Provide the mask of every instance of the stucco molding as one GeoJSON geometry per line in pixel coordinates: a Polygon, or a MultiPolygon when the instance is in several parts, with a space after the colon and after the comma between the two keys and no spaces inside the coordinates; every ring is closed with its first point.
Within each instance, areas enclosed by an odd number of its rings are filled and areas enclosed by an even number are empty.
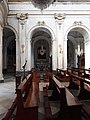
{"type": "Polygon", "coordinates": [[[28,18],[28,13],[23,14],[25,13],[23,13],[19,14],[19,13],[16,15],[17,19],[22,20],[24,20],[28,18]]]}
{"type": "Polygon", "coordinates": [[[45,25],[45,21],[38,21],[37,24],[39,26],[44,26],[45,25]]]}
{"type": "Polygon", "coordinates": [[[54,16],[54,18],[58,20],[62,20],[65,19],[66,16],[65,13],[61,14],[62,13],[55,13],[54,16]]]}
{"type": "Polygon", "coordinates": [[[83,25],[82,21],[76,21],[72,24],[75,26],[79,26],[83,25]]]}

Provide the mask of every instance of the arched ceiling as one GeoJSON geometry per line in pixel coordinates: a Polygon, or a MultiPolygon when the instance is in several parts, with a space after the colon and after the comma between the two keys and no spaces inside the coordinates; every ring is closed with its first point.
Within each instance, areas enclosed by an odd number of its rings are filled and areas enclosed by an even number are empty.
{"type": "Polygon", "coordinates": [[[14,33],[11,29],[7,28],[5,28],[3,29],[4,39],[8,39],[11,35],[12,36],[15,38],[15,34],[14,33]]]}
{"type": "MultiPolygon", "coordinates": [[[[90,2],[90,0],[55,0],[53,1],[62,2],[90,2]]],[[[10,2],[27,2],[32,0],[7,0],[10,2]]]]}
{"type": "Polygon", "coordinates": [[[40,36],[44,36],[48,38],[51,38],[51,34],[50,31],[45,28],[38,28],[34,30],[33,33],[33,37],[31,38],[34,38],[40,36]]]}

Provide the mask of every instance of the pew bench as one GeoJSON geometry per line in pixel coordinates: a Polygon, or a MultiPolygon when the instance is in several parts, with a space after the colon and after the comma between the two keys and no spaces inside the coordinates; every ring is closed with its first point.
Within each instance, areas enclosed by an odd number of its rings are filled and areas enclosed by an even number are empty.
{"type": "Polygon", "coordinates": [[[45,115],[45,120],[53,120],[53,116],[51,110],[50,103],[48,97],[48,92],[46,87],[43,87],[43,93],[44,103],[45,115]]]}
{"type": "Polygon", "coordinates": [[[52,77],[53,81],[53,88],[54,86],[53,90],[54,89],[52,94],[54,98],[55,96],[56,98],[56,94],[58,94],[57,97],[58,95],[58,100],[60,100],[60,110],[59,115],[57,119],[58,120],[58,119],[65,120],[81,120],[81,112],[82,104],[78,99],[77,97],[73,96],[73,95],[69,90],[69,89],[62,85],[64,84],[61,82],[53,75],[53,79],[52,77]],[[55,91],[56,89],[56,93],[55,91]]]}
{"type": "Polygon", "coordinates": [[[78,97],[80,99],[84,99],[82,100],[89,99],[90,99],[90,80],[86,78],[84,78],[80,76],[70,73],[70,83],[68,87],[70,89],[80,89],[80,91],[78,97]]]}
{"type": "Polygon", "coordinates": [[[69,75],[67,74],[67,70],[59,69],[57,69],[57,72],[55,76],[61,81],[59,82],[69,82],[69,75]]]}
{"type": "MultiPolygon", "coordinates": [[[[19,107],[21,107],[21,104],[23,107],[23,104],[28,95],[30,87],[31,87],[32,81],[32,76],[29,74],[20,84],[16,89],[17,96],[16,97],[10,108],[8,110],[3,117],[2,120],[8,120],[12,119],[15,120],[19,120],[17,117],[19,113],[19,110],[23,109],[19,107]]],[[[20,76],[19,80],[21,78],[20,76]]],[[[24,120],[23,118],[22,120],[24,120]]]]}
{"type": "Polygon", "coordinates": [[[78,99],[81,100],[82,104],[83,102],[82,111],[81,109],[82,113],[82,120],[83,120],[83,118],[87,120],[89,120],[90,118],[90,106],[88,105],[88,101],[90,105],[90,81],[89,77],[86,73],[85,71],[88,69],[85,69],[84,71],[84,75],[83,72],[79,71],[75,72],[73,69],[72,72],[69,73],[70,77],[70,83],[68,88],[71,89],[80,89],[79,95],[76,97],[80,98],[78,99]]]}
{"type": "MultiPolygon", "coordinates": [[[[33,78],[31,77],[32,79],[24,79],[22,83],[18,86],[17,91],[17,107],[16,116],[16,120],[30,120],[28,119],[33,120],[38,120],[38,110],[39,96],[38,91],[35,91],[35,87],[37,83],[35,82],[30,82],[31,80],[33,81],[33,78]]],[[[39,87],[38,84],[37,87],[39,87]]]]}
{"type": "Polygon", "coordinates": [[[85,118],[83,119],[90,120],[90,107],[87,105],[83,105],[82,108],[82,117],[83,115],[82,119],[85,118]]]}

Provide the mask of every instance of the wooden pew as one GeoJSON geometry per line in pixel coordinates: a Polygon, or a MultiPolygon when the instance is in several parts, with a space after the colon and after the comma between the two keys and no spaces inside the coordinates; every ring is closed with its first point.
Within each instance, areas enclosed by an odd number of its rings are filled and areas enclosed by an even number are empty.
{"type": "Polygon", "coordinates": [[[80,99],[83,104],[82,109],[82,117],[85,117],[86,120],[89,120],[90,118],[90,106],[87,104],[85,103],[89,102],[90,105],[90,79],[87,79],[87,75],[85,79],[85,75],[82,75],[81,72],[79,77],[79,74],[75,74],[75,72],[71,72],[70,74],[69,72],[70,78],[70,83],[68,88],[70,89],[74,89],[79,88],[80,90],[79,95],[77,96],[79,99],[79,101],[80,99]]]}
{"type": "Polygon", "coordinates": [[[49,82],[50,78],[51,75],[52,77],[52,73],[47,69],[45,72],[45,79],[44,77],[45,82],[49,82]]]}
{"type": "Polygon", "coordinates": [[[53,120],[53,116],[51,110],[50,103],[48,97],[48,92],[46,87],[43,88],[43,93],[44,103],[45,115],[45,120],[53,120]]]}
{"type": "Polygon", "coordinates": [[[56,94],[58,94],[57,97],[58,95],[58,100],[60,100],[60,108],[59,117],[58,115],[57,120],[61,119],[62,120],[81,120],[81,112],[82,104],[78,99],[78,98],[73,96],[71,92],[70,92],[68,88],[64,87],[62,83],[61,82],[57,80],[55,76],[53,76],[52,80],[53,78],[53,82],[54,86],[53,84],[54,89],[52,94],[54,98],[55,96],[56,98],[56,94]],[[55,91],[56,89],[56,93],[55,91]]]}
{"type": "Polygon", "coordinates": [[[68,88],[71,89],[80,89],[80,92],[78,98],[81,99],[85,99],[83,100],[87,99],[90,99],[90,80],[86,78],[85,79],[85,75],[84,77],[82,76],[76,75],[73,73],[69,73],[70,77],[70,83],[68,88]]]}
{"type": "MultiPolygon", "coordinates": [[[[84,120],[90,120],[90,106],[86,105],[85,104],[82,106],[82,116],[83,116],[82,118],[84,118],[84,120]]],[[[82,120],[83,120],[83,119],[82,120]]]]}
{"type": "Polygon", "coordinates": [[[18,87],[22,81],[21,75],[16,75],[15,84],[16,82],[16,91],[18,87]]]}
{"type": "Polygon", "coordinates": [[[89,79],[90,77],[90,69],[77,68],[73,68],[75,67],[71,68],[67,68],[67,73],[73,73],[78,75],[89,79]]]}
{"type": "MultiPolygon", "coordinates": [[[[16,120],[16,114],[18,101],[17,95],[16,97],[10,108],[8,110],[3,117],[2,120],[8,120],[13,119],[14,120],[15,119],[16,120]]],[[[25,94],[23,98],[24,100],[25,98],[28,94],[28,92],[32,83],[31,79],[32,81],[32,76],[29,74],[26,78],[26,80],[25,78],[21,84],[20,82],[20,86],[22,86],[23,88],[22,92],[23,91],[26,93],[23,94],[25,94]],[[25,91],[24,90],[24,86],[25,87],[28,89],[25,89],[25,91]]],[[[17,89],[15,90],[18,90],[18,86],[17,89]]],[[[21,77],[20,76],[20,78],[21,78],[21,77]]],[[[20,102],[20,104],[21,104],[21,103],[20,102]]]]}
{"type": "Polygon", "coordinates": [[[38,91],[39,93],[38,89],[39,91],[39,85],[37,84],[38,83],[33,81],[35,78],[35,77],[33,74],[32,83],[30,88],[30,84],[29,86],[27,85],[31,83],[30,82],[30,80],[26,79],[21,83],[17,89],[17,107],[16,116],[16,120],[30,120],[28,119],[33,120],[38,120],[38,110],[39,96],[38,91]]]}
{"type": "Polygon", "coordinates": [[[38,108],[39,94],[38,95],[39,88],[39,84],[36,84],[39,82],[36,82],[35,82],[34,78],[35,80],[35,77],[36,77],[36,80],[37,81],[38,77],[35,76],[33,74],[33,78],[31,74],[29,74],[20,84],[17,88],[16,90],[17,95],[15,99],[10,108],[11,109],[8,109],[7,113],[3,116],[2,120],[12,120],[10,119],[17,120],[26,120],[30,119],[34,120],[38,120],[38,108]],[[12,117],[13,115],[14,112],[14,117],[12,117]]]}
{"type": "Polygon", "coordinates": [[[57,79],[61,80],[59,81],[62,82],[69,82],[69,75],[67,74],[67,70],[59,69],[57,69],[57,71],[55,75],[56,75],[57,79]]]}
{"type": "Polygon", "coordinates": [[[51,79],[52,77],[52,73],[47,69],[45,73],[45,76],[44,81],[49,83],[49,88],[47,88],[51,90],[53,87],[52,88],[53,83],[52,85],[52,79],[51,79]]]}

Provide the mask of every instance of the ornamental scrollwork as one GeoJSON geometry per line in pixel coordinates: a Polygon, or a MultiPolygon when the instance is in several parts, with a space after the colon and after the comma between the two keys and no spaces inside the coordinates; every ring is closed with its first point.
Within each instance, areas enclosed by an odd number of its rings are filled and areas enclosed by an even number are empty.
{"type": "Polygon", "coordinates": [[[63,14],[59,13],[55,13],[54,16],[55,19],[60,20],[66,19],[64,18],[66,17],[65,13],[63,14]]]}
{"type": "Polygon", "coordinates": [[[22,14],[17,14],[16,18],[17,16],[17,19],[22,20],[24,20],[28,18],[28,14],[26,13],[27,14],[20,13],[22,14]]]}
{"type": "Polygon", "coordinates": [[[38,21],[37,25],[42,26],[46,25],[45,24],[45,21],[38,21]]]}

